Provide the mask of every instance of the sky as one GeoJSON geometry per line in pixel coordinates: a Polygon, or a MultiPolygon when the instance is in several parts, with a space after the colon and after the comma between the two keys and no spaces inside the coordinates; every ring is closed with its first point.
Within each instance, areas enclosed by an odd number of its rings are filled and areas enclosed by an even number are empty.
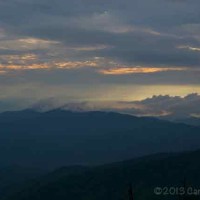
{"type": "Polygon", "coordinates": [[[59,102],[75,102],[90,101],[94,102],[133,101],[139,101],[150,98],[154,95],[168,95],[172,98],[175,96],[183,99],[192,93],[200,93],[200,0],[93,0],[0,0],[0,110],[19,108],[31,105],[36,102],[54,98],[59,102]]]}

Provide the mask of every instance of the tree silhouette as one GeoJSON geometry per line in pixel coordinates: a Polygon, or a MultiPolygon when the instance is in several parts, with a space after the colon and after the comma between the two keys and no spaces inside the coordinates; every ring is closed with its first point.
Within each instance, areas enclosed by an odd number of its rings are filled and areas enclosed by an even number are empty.
{"type": "Polygon", "coordinates": [[[128,192],[129,196],[129,200],[133,200],[133,192],[132,183],[131,185],[130,183],[128,192]]]}

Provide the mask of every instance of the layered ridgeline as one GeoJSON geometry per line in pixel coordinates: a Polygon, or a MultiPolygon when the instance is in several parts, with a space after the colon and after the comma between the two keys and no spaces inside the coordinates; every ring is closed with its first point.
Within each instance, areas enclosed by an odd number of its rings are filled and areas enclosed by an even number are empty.
{"type": "Polygon", "coordinates": [[[9,112],[0,114],[0,166],[18,165],[28,167],[40,167],[54,169],[65,165],[94,164],[99,164],[113,162],[154,153],[161,152],[169,152],[187,150],[194,150],[200,147],[200,128],[182,124],[169,122],[151,118],[137,117],[115,113],[107,112],[73,112],[61,110],[55,110],[43,113],[30,110],[23,110],[25,111],[9,112]]]}
{"type": "Polygon", "coordinates": [[[193,193],[197,194],[196,190],[200,189],[200,159],[199,161],[200,151],[194,151],[194,152],[158,154],[134,159],[132,160],[94,167],[83,167],[79,166],[69,167],[64,167],[40,178],[35,180],[28,184],[24,185],[24,188],[14,193],[7,196],[4,200],[53,200],[57,199],[82,200],[128,200],[128,192],[130,183],[132,184],[133,190],[133,195],[135,200],[158,199],[193,199],[191,200],[200,199],[200,190],[199,191],[199,195],[195,196],[190,195],[193,193]],[[170,196],[168,189],[166,194],[167,195],[157,195],[153,192],[156,187],[165,188],[163,187],[172,188],[170,196]],[[176,195],[173,192],[173,188],[183,188],[189,196],[176,195]]]}

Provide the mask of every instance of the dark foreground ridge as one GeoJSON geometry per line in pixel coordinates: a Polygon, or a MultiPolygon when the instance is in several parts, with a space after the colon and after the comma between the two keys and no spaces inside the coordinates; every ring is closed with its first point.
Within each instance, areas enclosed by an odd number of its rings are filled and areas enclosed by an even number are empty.
{"type": "Polygon", "coordinates": [[[195,196],[189,195],[190,196],[170,195],[156,195],[153,190],[157,187],[163,188],[165,187],[169,188],[172,187],[176,188],[185,187],[186,189],[189,187],[196,189],[200,189],[200,150],[198,151],[181,153],[165,154],[157,154],[127,161],[94,167],[83,167],[79,166],[71,167],[64,167],[49,174],[28,184],[22,189],[6,198],[6,200],[54,200],[58,199],[79,200],[113,200],[130,199],[130,183],[132,184],[133,190],[133,196],[135,200],[156,199],[199,199],[199,195],[195,196]]]}

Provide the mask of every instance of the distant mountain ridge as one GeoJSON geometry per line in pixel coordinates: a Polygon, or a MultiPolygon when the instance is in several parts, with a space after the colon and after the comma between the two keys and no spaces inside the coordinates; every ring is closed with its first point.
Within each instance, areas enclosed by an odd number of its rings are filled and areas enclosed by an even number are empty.
{"type": "Polygon", "coordinates": [[[200,118],[198,117],[191,117],[193,116],[189,117],[181,118],[174,116],[168,115],[170,116],[162,116],[158,117],[159,119],[169,121],[175,123],[180,123],[189,125],[193,126],[197,126],[200,127],[200,118]]]}
{"type": "Polygon", "coordinates": [[[192,117],[188,118],[180,119],[176,120],[176,122],[183,123],[195,126],[199,126],[200,128],[200,118],[195,117],[192,117]]]}
{"type": "Polygon", "coordinates": [[[26,110],[13,112],[9,112],[0,114],[0,165],[4,166],[11,165],[20,165],[28,167],[37,166],[45,168],[57,168],[64,165],[95,164],[107,163],[154,153],[163,152],[169,152],[187,150],[194,150],[200,147],[200,128],[182,124],[178,124],[153,118],[143,117],[137,117],[110,112],[72,112],[58,109],[42,113],[30,110],[26,110]]]}

